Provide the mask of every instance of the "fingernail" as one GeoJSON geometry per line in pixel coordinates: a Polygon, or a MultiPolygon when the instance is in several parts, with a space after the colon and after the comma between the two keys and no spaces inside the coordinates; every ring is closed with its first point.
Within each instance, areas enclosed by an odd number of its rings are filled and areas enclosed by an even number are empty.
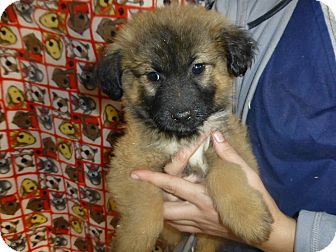
{"type": "Polygon", "coordinates": [[[218,131],[217,131],[213,133],[213,136],[216,142],[221,143],[223,143],[225,140],[223,134],[218,131]]]}
{"type": "Polygon", "coordinates": [[[138,176],[139,175],[133,172],[132,174],[131,172],[131,178],[137,180],[139,180],[141,178],[138,176]]]}

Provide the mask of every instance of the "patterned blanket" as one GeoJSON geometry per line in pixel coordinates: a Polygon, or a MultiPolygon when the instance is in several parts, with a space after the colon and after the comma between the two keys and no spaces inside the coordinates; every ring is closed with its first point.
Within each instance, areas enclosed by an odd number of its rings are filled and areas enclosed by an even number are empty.
{"type": "MultiPolygon", "coordinates": [[[[132,15],[139,11],[149,11],[156,7],[171,2],[162,0],[80,0],[76,1],[58,0],[23,0],[8,7],[1,18],[0,29],[0,211],[1,235],[8,245],[18,251],[107,251],[108,245],[113,237],[119,217],[114,201],[107,197],[106,186],[103,178],[108,169],[108,164],[113,155],[113,143],[122,132],[122,107],[120,103],[112,101],[98,90],[91,78],[93,66],[99,57],[99,53],[104,45],[113,41],[116,32],[132,15]]],[[[164,246],[158,242],[157,251],[165,250],[164,246]]]]}

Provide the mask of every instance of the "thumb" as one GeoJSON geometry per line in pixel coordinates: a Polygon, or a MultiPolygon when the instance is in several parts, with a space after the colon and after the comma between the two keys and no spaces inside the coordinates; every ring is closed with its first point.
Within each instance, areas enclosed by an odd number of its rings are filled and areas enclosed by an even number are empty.
{"type": "Polygon", "coordinates": [[[212,133],[212,140],[213,146],[217,154],[220,158],[229,162],[234,163],[240,165],[246,165],[245,161],[240,156],[229,143],[230,142],[226,141],[223,135],[220,131],[216,131],[212,133]]]}
{"type": "Polygon", "coordinates": [[[221,132],[217,131],[212,133],[212,138],[213,146],[216,152],[220,158],[231,163],[232,163],[236,164],[240,166],[247,176],[250,185],[251,185],[255,188],[262,189],[261,191],[265,190],[262,184],[258,175],[245,161],[225,139],[221,132]]]}

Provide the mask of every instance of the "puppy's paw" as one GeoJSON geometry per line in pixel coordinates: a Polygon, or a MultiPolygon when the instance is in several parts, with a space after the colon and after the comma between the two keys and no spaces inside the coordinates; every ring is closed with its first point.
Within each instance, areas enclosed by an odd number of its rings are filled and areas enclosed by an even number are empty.
{"type": "Polygon", "coordinates": [[[259,244],[268,240],[272,229],[273,218],[264,202],[260,193],[254,190],[240,198],[232,199],[230,203],[231,207],[222,207],[223,205],[217,203],[217,208],[223,223],[227,225],[235,235],[239,237],[249,244],[259,244]]]}
{"type": "Polygon", "coordinates": [[[237,231],[237,235],[247,242],[249,244],[259,244],[264,242],[268,240],[271,232],[272,228],[273,219],[267,207],[263,201],[260,201],[257,205],[249,206],[246,210],[245,215],[240,217],[242,221],[241,226],[237,231]]]}

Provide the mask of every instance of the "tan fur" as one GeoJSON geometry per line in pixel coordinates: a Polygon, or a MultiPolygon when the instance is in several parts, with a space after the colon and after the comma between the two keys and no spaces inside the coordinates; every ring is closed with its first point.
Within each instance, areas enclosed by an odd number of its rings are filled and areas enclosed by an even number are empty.
{"type": "MultiPolygon", "coordinates": [[[[126,134],[120,139],[115,148],[115,156],[112,160],[110,172],[107,177],[108,186],[122,216],[113,245],[112,251],[121,252],[148,252],[152,249],[163,228],[163,200],[161,190],[146,182],[136,181],[130,178],[130,173],[136,169],[150,169],[154,171],[162,171],[164,166],[178,150],[191,144],[197,140],[197,136],[179,140],[172,136],[168,136],[155,129],[149,128],[133,113],[136,106],[140,106],[144,93],[140,91],[145,89],[145,95],[150,95],[155,92],[155,87],[151,86],[143,76],[152,69],[146,57],[151,57],[148,53],[138,53],[146,50],[145,39],[141,37],[149,29],[156,26],[160,19],[163,23],[167,18],[171,27],[180,26],[179,18],[184,17],[185,27],[195,27],[186,34],[181,29],[181,36],[195,36],[195,44],[198,49],[200,62],[211,62],[204,75],[204,85],[208,85],[212,76],[216,86],[215,103],[223,107],[223,111],[212,116],[199,128],[199,133],[217,129],[221,130],[227,140],[256,172],[257,166],[247,139],[246,130],[231,113],[230,96],[232,95],[231,84],[232,79],[226,68],[225,61],[217,56],[219,46],[213,42],[220,27],[229,25],[222,17],[197,8],[187,8],[180,10],[174,7],[157,10],[154,14],[143,14],[133,20],[116,38],[115,42],[105,54],[111,54],[116,50],[122,49],[122,60],[123,74],[122,78],[127,126],[126,134]],[[209,31],[206,32],[199,30],[195,18],[200,20],[209,31]],[[139,76],[135,76],[134,71],[137,71],[139,76]],[[139,45],[132,41],[144,43],[139,45]]],[[[190,171],[204,177],[204,184],[208,193],[212,197],[222,223],[226,225],[235,234],[249,243],[259,243],[268,240],[273,220],[259,192],[249,186],[245,174],[239,166],[220,159],[214,152],[211,145],[206,148],[194,157],[197,161],[203,158],[206,162],[205,170],[197,165],[190,171]]],[[[197,251],[209,252],[214,251],[219,242],[217,238],[201,235],[198,242],[197,251]]],[[[168,239],[175,244],[178,236],[169,232],[168,239]]]]}

